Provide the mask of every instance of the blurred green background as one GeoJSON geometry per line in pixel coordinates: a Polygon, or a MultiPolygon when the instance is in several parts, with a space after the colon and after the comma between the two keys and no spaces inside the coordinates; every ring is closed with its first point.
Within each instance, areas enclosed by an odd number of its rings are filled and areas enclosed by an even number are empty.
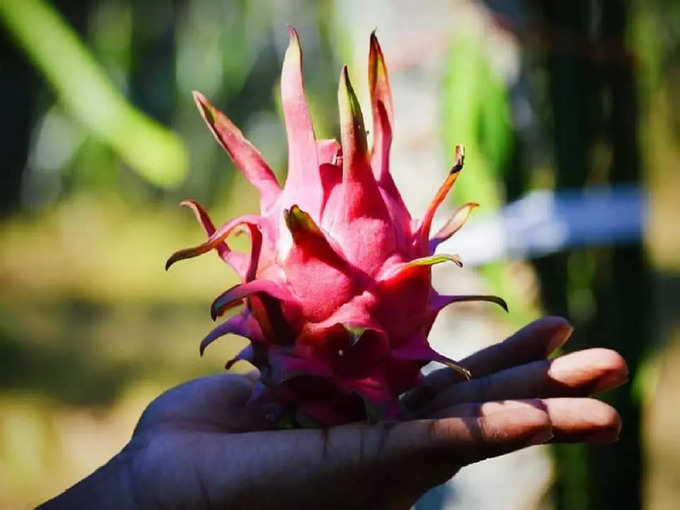
{"type": "MultiPolygon", "coordinates": [[[[278,78],[288,22],[298,27],[305,53],[305,80],[318,138],[337,136],[335,93],[340,65],[368,52],[368,30],[358,49],[353,24],[363,16],[360,2],[287,0],[267,3],[251,0],[0,0],[0,369],[0,508],[32,506],[68,487],[122,448],[147,401],[164,389],[191,377],[217,372],[242,340],[224,341],[199,358],[197,343],[210,328],[208,305],[213,298],[236,279],[214,256],[163,271],[165,257],[203,238],[191,215],[176,204],[189,197],[206,204],[216,222],[257,209],[256,195],[210,136],[194,107],[190,91],[201,90],[240,126],[282,178],[285,174],[285,134],[279,113],[278,78]]],[[[470,158],[455,200],[476,200],[491,210],[536,188],[582,188],[637,182],[650,199],[643,240],[618,247],[603,244],[518,262],[496,261],[479,272],[511,305],[511,315],[488,314],[506,332],[543,312],[567,316],[577,328],[571,348],[598,344],[621,350],[631,367],[631,384],[606,396],[623,413],[624,435],[617,445],[588,448],[576,445],[554,448],[551,483],[535,508],[675,508],[680,497],[680,289],[680,3],[672,0],[630,1],[580,0],[573,2],[505,1],[420,2],[421,25],[413,25],[399,2],[383,2],[386,12],[370,7],[380,34],[404,31],[439,48],[440,66],[434,73],[438,131],[430,138],[445,162],[452,143],[465,143],[470,158]],[[440,22],[444,14],[450,27],[436,41],[429,37],[427,18],[440,22]],[[471,10],[484,26],[483,35],[460,28],[471,10]]],[[[383,46],[396,75],[418,72],[405,47],[383,46]]],[[[394,103],[409,102],[396,88],[394,103]]],[[[366,81],[360,68],[353,79],[366,81]]]]}

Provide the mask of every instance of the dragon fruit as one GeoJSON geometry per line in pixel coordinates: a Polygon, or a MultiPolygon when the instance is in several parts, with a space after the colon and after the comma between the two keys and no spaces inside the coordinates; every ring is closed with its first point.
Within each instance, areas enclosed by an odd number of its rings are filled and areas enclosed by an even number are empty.
{"type": "Polygon", "coordinates": [[[507,308],[503,299],[491,295],[439,295],[431,286],[431,265],[449,261],[461,266],[458,256],[434,253],[436,246],[459,230],[477,203],[467,203],[458,208],[439,231],[430,237],[433,217],[462,170],[464,155],[462,146],[456,146],[454,164],[421,221],[412,219],[391,176],[389,162],[393,120],[392,99],[386,65],[375,32],[370,37],[369,70],[373,142],[370,150],[360,106],[350,83],[346,66],[342,68],[338,91],[341,140],[316,140],[303,88],[301,49],[296,31],[292,27],[281,76],[281,91],[288,146],[288,175],[282,188],[265,160],[229,119],[197,91],[193,97],[209,129],[249,182],[258,189],[261,213],[239,216],[216,229],[205,210],[193,200],[181,203],[191,208],[209,239],[200,245],[175,252],[167,261],[166,269],[175,262],[214,250],[237,272],[243,282],[218,295],[210,308],[213,319],[244,303],[243,310],[216,327],[200,344],[200,353],[217,338],[230,333],[249,338],[251,343],[226,365],[228,370],[237,360],[247,360],[261,371],[260,382],[252,401],[278,401],[299,424],[335,425],[357,420],[395,419],[401,415],[400,395],[420,383],[422,365],[436,360],[469,377],[467,370],[431,349],[426,338],[439,311],[449,304],[464,301],[486,300],[507,308]],[[228,236],[239,230],[250,234],[251,250],[249,254],[229,249],[228,236]]]}

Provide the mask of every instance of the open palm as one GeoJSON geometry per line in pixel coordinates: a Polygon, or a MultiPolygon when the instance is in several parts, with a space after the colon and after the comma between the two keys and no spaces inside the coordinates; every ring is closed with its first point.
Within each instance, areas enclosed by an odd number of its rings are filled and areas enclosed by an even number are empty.
{"type": "Polygon", "coordinates": [[[193,380],[166,392],[150,404],[142,416],[129,445],[106,466],[45,506],[58,508],[87,503],[98,507],[295,509],[306,508],[409,508],[426,490],[447,480],[467,464],[547,441],[613,441],[618,437],[621,422],[614,408],[586,396],[621,385],[628,377],[625,362],[617,353],[604,349],[588,349],[547,361],[546,356],[568,339],[571,329],[563,319],[549,317],[536,321],[505,341],[477,353],[462,362],[475,375],[471,381],[462,381],[448,368],[429,374],[423,386],[403,398],[411,414],[407,420],[370,425],[357,423],[325,429],[271,430],[279,410],[271,406],[245,406],[255,384],[255,377],[227,374],[193,380]]]}

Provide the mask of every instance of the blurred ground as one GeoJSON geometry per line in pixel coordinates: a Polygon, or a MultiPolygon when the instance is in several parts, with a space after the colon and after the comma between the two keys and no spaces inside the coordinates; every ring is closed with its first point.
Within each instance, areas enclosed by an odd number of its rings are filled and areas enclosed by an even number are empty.
{"type": "MultiPolygon", "coordinates": [[[[33,505],[59,492],[100,465],[126,443],[143,408],[158,393],[187,379],[222,370],[224,361],[244,343],[238,338],[216,344],[200,359],[197,344],[210,327],[209,303],[220,291],[236,282],[234,275],[215,257],[205,257],[201,264],[179,264],[170,274],[163,271],[164,258],[178,247],[198,242],[201,236],[188,210],[136,210],[112,196],[78,197],[39,217],[5,221],[0,246],[0,409],[0,508],[14,508],[33,505]]],[[[236,214],[235,206],[224,214],[236,214]]]]}

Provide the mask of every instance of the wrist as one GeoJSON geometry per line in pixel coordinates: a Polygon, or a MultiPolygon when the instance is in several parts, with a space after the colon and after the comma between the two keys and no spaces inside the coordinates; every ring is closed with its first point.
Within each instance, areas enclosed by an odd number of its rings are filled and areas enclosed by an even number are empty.
{"type": "Polygon", "coordinates": [[[134,495],[133,480],[130,467],[131,461],[129,452],[123,450],[104,465],[84,479],[54,498],[42,504],[38,508],[48,510],[66,508],[134,509],[138,507],[135,501],[134,495]]]}

